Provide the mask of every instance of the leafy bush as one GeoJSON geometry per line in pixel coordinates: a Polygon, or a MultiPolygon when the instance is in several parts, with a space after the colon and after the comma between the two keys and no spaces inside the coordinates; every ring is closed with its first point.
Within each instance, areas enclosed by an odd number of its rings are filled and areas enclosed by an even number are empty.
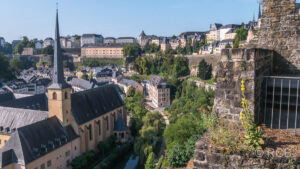
{"type": "Polygon", "coordinates": [[[125,144],[127,145],[123,145],[114,149],[112,153],[104,160],[102,162],[98,168],[99,169],[109,169],[113,168],[113,167],[119,160],[119,159],[123,157],[124,155],[125,154],[129,152],[131,148],[131,145],[129,144],[125,144]]]}
{"type": "Polygon", "coordinates": [[[198,66],[198,77],[202,79],[202,80],[206,80],[211,79],[212,75],[212,65],[207,63],[204,59],[202,59],[198,66]]]}
{"type": "Polygon", "coordinates": [[[155,168],[156,169],[161,169],[163,164],[164,158],[164,156],[161,156],[159,159],[159,160],[155,168]]]}
{"type": "Polygon", "coordinates": [[[88,165],[90,163],[94,161],[95,159],[95,155],[96,155],[95,151],[91,150],[91,151],[84,153],[81,155],[72,160],[71,165],[73,169],[85,169],[88,165]]]}
{"type": "Polygon", "coordinates": [[[185,147],[181,145],[177,144],[175,144],[172,148],[168,150],[168,154],[167,159],[169,165],[173,167],[180,167],[185,166],[186,162],[189,161],[189,157],[187,156],[185,147]]]}
{"type": "Polygon", "coordinates": [[[155,161],[155,154],[152,152],[151,152],[148,157],[145,165],[145,169],[154,169],[155,161]]]}

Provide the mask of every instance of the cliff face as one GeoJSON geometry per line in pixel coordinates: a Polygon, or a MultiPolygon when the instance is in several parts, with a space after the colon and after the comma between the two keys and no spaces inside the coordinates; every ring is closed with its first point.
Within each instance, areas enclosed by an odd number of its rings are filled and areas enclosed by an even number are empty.
{"type": "Polygon", "coordinates": [[[296,6],[295,0],[264,0],[263,5],[263,13],[261,21],[261,25],[259,34],[258,47],[261,48],[265,48],[274,50],[277,54],[275,59],[274,57],[274,73],[279,74],[296,74],[300,73],[300,35],[300,16],[296,6]]]}

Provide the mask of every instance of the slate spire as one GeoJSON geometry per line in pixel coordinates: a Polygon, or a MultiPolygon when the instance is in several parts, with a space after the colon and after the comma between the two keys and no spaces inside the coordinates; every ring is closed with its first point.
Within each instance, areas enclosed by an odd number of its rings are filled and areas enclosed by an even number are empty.
{"type": "Polygon", "coordinates": [[[258,18],[259,20],[262,16],[261,9],[261,4],[259,4],[259,9],[258,18]]]}
{"type": "Polygon", "coordinates": [[[60,41],[59,27],[58,14],[58,8],[56,11],[56,17],[55,32],[55,36],[54,53],[53,71],[53,78],[52,80],[53,82],[51,86],[49,86],[49,88],[56,89],[60,89],[65,88],[69,86],[64,80],[64,72],[63,68],[62,57],[60,41]]]}

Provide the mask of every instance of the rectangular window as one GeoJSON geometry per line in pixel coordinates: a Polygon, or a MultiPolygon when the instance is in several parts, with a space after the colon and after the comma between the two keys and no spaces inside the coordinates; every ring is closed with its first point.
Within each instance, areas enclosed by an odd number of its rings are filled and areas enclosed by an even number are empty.
{"type": "Polygon", "coordinates": [[[69,157],[70,155],[70,151],[67,151],[65,154],[66,157],[69,157]]]}
{"type": "Polygon", "coordinates": [[[99,133],[99,137],[101,134],[101,121],[99,119],[99,132],[98,130],[99,133]]]}
{"type": "Polygon", "coordinates": [[[50,167],[52,163],[51,164],[51,160],[48,160],[47,163],[47,167],[50,167]]]}
{"type": "Polygon", "coordinates": [[[106,122],[107,130],[109,130],[109,121],[107,116],[106,122]]]}
{"type": "Polygon", "coordinates": [[[92,126],[90,124],[89,128],[89,132],[90,140],[94,139],[92,137],[92,126]]]}
{"type": "Polygon", "coordinates": [[[45,169],[45,164],[42,164],[41,167],[41,169],[45,169]]]}

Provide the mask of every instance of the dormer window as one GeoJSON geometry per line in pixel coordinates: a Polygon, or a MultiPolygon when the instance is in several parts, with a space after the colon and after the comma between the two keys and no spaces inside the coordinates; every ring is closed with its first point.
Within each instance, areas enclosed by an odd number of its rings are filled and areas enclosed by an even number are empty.
{"type": "Polygon", "coordinates": [[[55,91],[52,95],[53,100],[57,100],[57,95],[55,91]]]}

